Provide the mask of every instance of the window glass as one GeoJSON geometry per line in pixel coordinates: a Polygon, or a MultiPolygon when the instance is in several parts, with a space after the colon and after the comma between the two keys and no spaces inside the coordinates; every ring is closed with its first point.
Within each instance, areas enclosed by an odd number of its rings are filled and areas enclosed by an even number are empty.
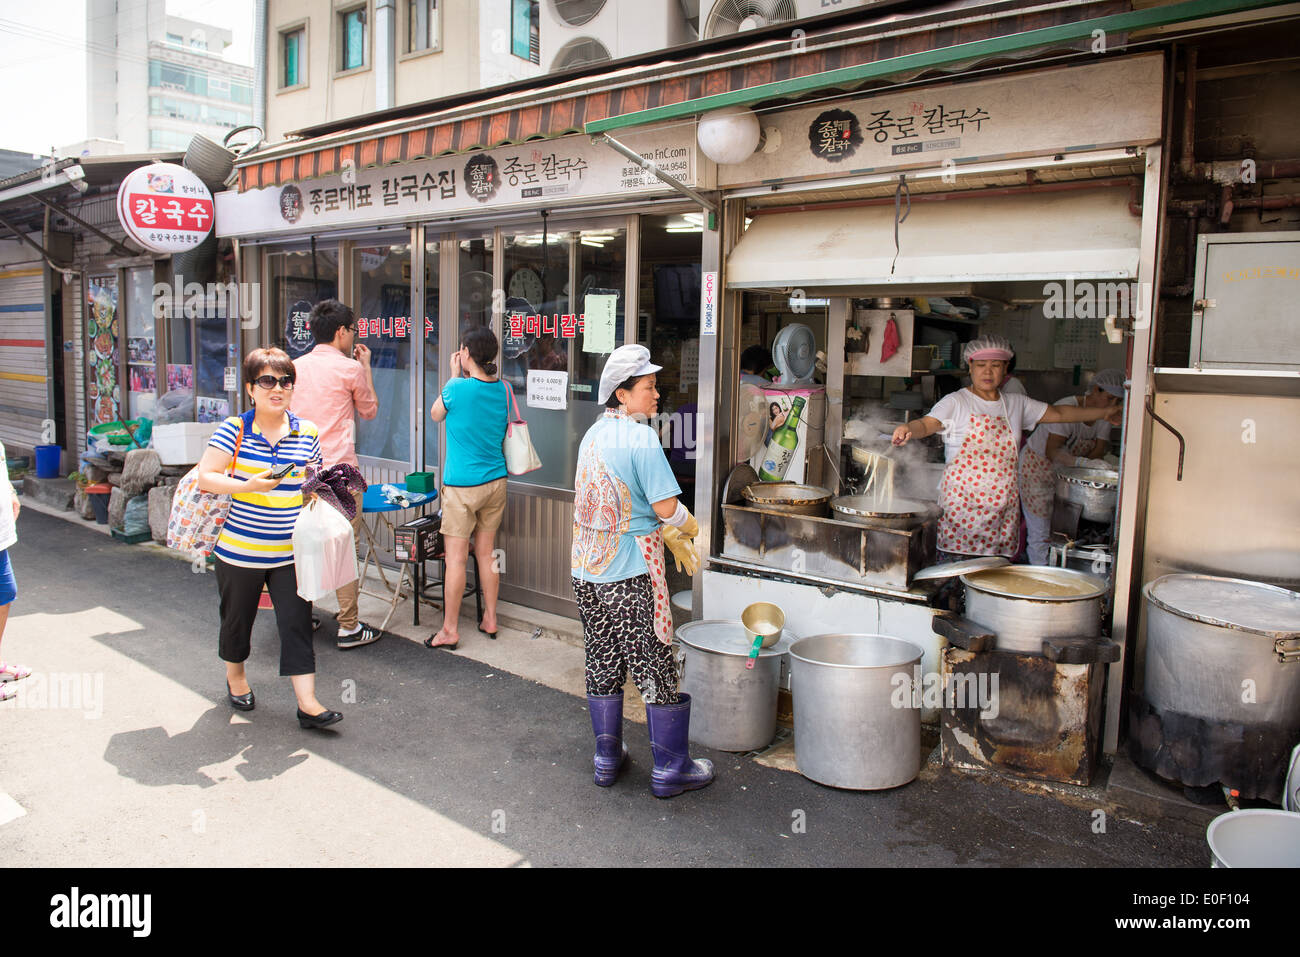
{"type": "Polygon", "coordinates": [[[599,378],[609,351],[623,343],[625,298],[626,236],[623,228],[551,230],[543,243],[542,231],[518,231],[507,238],[505,246],[506,309],[502,324],[503,374],[510,380],[543,467],[522,479],[528,483],[572,490],[578,446],[589,427],[604,410],[597,401],[599,378]],[[564,410],[527,406],[529,371],[564,373],[564,410]],[[592,323],[580,330],[589,310],[592,323]],[[601,314],[611,316],[606,322],[595,318],[601,314]]]}
{"type": "Polygon", "coordinates": [[[353,284],[357,297],[354,309],[358,318],[358,343],[370,349],[373,380],[379,407],[377,415],[373,420],[359,419],[356,446],[359,455],[411,464],[412,337],[410,300],[411,260],[409,244],[356,246],[352,252],[353,284]]]}
{"type": "Polygon", "coordinates": [[[408,22],[407,27],[407,53],[437,48],[440,44],[440,21],[437,0],[409,0],[407,7],[408,22]]]}
{"type": "Polygon", "coordinates": [[[287,87],[299,85],[302,81],[300,74],[300,58],[303,30],[297,30],[283,35],[283,51],[284,73],[282,80],[282,86],[287,87]]]}
{"type": "Polygon", "coordinates": [[[512,0],[511,33],[511,51],[513,55],[536,64],[540,62],[539,27],[539,4],[534,0],[512,0]]]}
{"type": "Polygon", "coordinates": [[[438,468],[440,425],[429,418],[429,412],[440,391],[441,385],[439,364],[440,272],[440,245],[437,241],[426,243],[425,262],[425,301],[422,330],[418,330],[424,341],[424,393],[418,407],[421,411],[424,434],[424,441],[422,466],[427,469],[438,468]]]}
{"type": "Polygon", "coordinates": [[[641,254],[639,270],[639,309],[637,341],[649,348],[654,363],[663,367],[657,375],[661,437],[670,463],[688,503],[693,501],[698,429],[698,391],[702,218],[700,213],[641,217],[641,254]]]}
{"type": "Polygon", "coordinates": [[[128,413],[131,417],[152,414],[158,393],[156,341],[152,291],[153,283],[153,268],[149,266],[126,270],[127,375],[129,392],[128,413]]]}
{"type": "Polygon", "coordinates": [[[309,311],[316,302],[337,297],[338,269],[338,253],[337,244],[318,244],[314,258],[310,249],[271,252],[267,258],[267,274],[271,292],[267,336],[268,343],[284,350],[294,359],[314,348],[308,322],[309,311]]]}
{"type": "Polygon", "coordinates": [[[365,28],[364,24],[365,12],[363,7],[342,14],[342,55],[340,69],[345,71],[363,66],[365,62],[365,28]]]}

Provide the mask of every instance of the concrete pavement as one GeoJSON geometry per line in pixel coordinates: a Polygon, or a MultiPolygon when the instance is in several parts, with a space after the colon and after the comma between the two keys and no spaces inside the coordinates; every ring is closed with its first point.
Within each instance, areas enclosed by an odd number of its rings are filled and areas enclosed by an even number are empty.
{"type": "Polygon", "coordinates": [[[629,722],[625,731],[633,762],[613,789],[597,789],[590,781],[591,734],[581,686],[582,649],[555,638],[505,629],[494,643],[463,625],[461,652],[430,652],[415,642],[437,628],[439,613],[430,610],[421,629],[410,629],[409,605],[399,610],[403,632],[361,649],[338,651],[329,614],[317,640],[319,697],[347,715],[335,732],[307,732],[297,727],[288,681],[276,676],[278,649],[272,612],[260,615],[248,669],[258,708],[247,715],[232,712],[224,700],[223,669],[216,657],[217,605],[214,578],[157,549],[119,544],[87,528],[25,508],[12,558],[20,586],[0,656],[36,669],[17,700],[0,704],[0,827],[3,859],[31,866],[390,865],[786,865],[1205,866],[1204,841],[1194,834],[1122,820],[1115,811],[929,767],[906,787],[879,793],[838,792],[748,758],[695,749],[716,762],[720,778],[708,789],[660,802],[649,794],[649,750],[644,725],[629,722]]]}

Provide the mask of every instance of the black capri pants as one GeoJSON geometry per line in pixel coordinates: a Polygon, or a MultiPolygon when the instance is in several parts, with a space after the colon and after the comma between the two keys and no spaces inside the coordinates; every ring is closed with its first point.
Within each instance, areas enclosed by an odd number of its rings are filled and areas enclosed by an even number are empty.
{"type": "Polygon", "coordinates": [[[273,603],[280,640],[280,676],[315,674],[315,662],[313,646],[312,605],[297,594],[296,572],[294,564],[268,568],[250,568],[229,564],[218,558],[214,564],[220,598],[220,617],[219,657],[226,662],[242,663],[249,657],[252,632],[264,583],[273,603]]]}
{"type": "Polygon", "coordinates": [[[654,629],[654,594],[649,575],[644,574],[629,579],[607,583],[588,582],[573,578],[573,586],[584,629],[586,694],[600,696],[621,694],[629,670],[644,701],[649,704],[667,705],[679,702],[677,672],[671,646],[660,641],[654,629]]]}

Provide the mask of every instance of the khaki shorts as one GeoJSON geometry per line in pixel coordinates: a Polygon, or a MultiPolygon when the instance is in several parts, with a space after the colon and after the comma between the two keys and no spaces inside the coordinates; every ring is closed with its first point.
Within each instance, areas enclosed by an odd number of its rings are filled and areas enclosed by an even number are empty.
{"type": "Polygon", "coordinates": [[[504,513],[507,496],[507,478],[502,478],[477,486],[468,487],[444,486],[442,493],[442,518],[441,531],[444,536],[471,539],[476,530],[494,532],[500,527],[504,513]]]}

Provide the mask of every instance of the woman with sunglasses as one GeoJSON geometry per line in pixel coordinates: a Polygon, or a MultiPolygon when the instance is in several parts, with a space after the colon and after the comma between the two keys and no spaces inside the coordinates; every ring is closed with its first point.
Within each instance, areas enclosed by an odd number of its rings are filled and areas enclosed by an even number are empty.
{"type": "Polygon", "coordinates": [[[296,374],[287,353],[275,348],[252,350],[243,362],[243,374],[252,408],[242,415],[227,418],[214,434],[198,466],[200,489],[232,496],[230,511],[214,549],[221,618],[219,657],[225,661],[228,701],[235,710],[253,711],[255,702],[243,665],[249,655],[251,634],[264,584],[271,595],[280,639],[280,675],[290,677],[297,703],[297,719],[302,728],[323,728],[342,720],[342,714],[327,709],[316,699],[311,604],[298,596],[292,541],[294,525],[303,504],[302,488],[308,464],[320,468],[322,458],[316,426],[288,411],[296,374]]]}

